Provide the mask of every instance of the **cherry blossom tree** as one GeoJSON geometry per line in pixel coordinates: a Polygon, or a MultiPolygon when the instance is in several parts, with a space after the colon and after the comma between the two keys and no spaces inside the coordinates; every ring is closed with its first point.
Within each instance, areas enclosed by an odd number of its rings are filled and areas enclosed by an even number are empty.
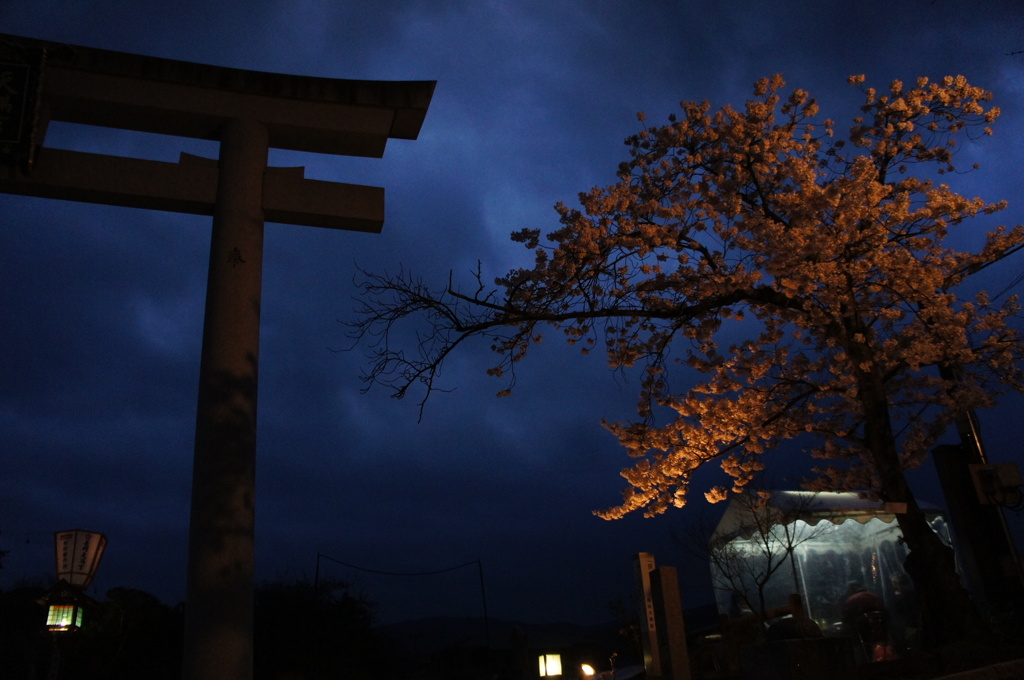
{"type": "Polygon", "coordinates": [[[864,102],[843,136],[803,89],[784,95],[781,75],[760,80],[745,107],[712,109],[707,102],[683,102],[681,115],[629,137],[630,159],[620,165],[617,183],[580,194],[580,208],[556,205],[561,227],[542,238],[538,229],[522,229],[511,237],[534,253],[534,266],[512,270],[488,286],[479,270],[470,288],[451,281],[435,289],[409,273],[363,275],[361,310],[350,332],[372,349],[367,381],[387,385],[400,397],[422,388],[421,409],[438,384],[439,369],[450,353],[473,339],[485,339],[500,358],[488,372],[514,386],[516,366],[547,325],[584,352],[603,351],[614,369],[634,367],[642,374],[636,421],[603,423],[637,462],[622,473],[629,486],[620,505],[597,513],[610,520],[638,510],[649,516],[686,504],[694,472],[712,462],[721,466],[731,482],[704,492],[712,503],[740,491],[764,468],[763,454],[793,440],[820,461],[807,485],[817,490],[862,490],[892,505],[915,561],[918,592],[932,599],[948,633],[978,634],[982,627],[954,570],[949,551],[930,530],[905,478],[905,471],[920,464],[943,431],[965,410],[989,406],[1002,390],[1022,390],[1022,336],[1009,322],[1019,309],[1013,296],[998,304],[984,294],[964,294],[971,277],[1024,247],[1024,225],[979,232],[974,219],[1000,211],[1006,205],[962,196],[944,181],[960,175],[953,162],[958,140],[988,135],[1000,111],[988,104],[992,95],[959,76],[867,89],[862,75],[849,79],[864,92],[864,102]],[[419,323],[414,342],[401,344],[406,321],[419,323]]]}

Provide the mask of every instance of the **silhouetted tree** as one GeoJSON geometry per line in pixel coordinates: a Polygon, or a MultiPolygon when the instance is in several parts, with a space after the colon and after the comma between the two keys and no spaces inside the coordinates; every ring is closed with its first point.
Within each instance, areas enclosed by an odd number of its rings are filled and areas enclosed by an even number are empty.
{"type": "Polygon", "coordinates": [[[176,680],[180,675],[183,619],[181,609],[167,607],[151,594],[131,588],[114,588],[108,591],[105,601],[88,603],[82,630],[55,634],[46,632],[46,607],[42,601],[47,590],[41,586],[24,586],[0,594],[0,667],[4,678],[47,678],[54,659],[52,652],[56,643],[60,647],[59,660],[60,676],[80,680],[136,680],[143,677],[149,680],[176,680]]]}
{"type": "MultiPolygon", "coordinates": [[[[4,568],[3,567],[3,560],[9,552],[8,550],[0,550],[0,569],[4,568]]],[[[2,532],[0,532],[0,535],[2,535],[2,532]]]]}
{"type": "MultiPolygon", "coordinates": [[[[60,676],[80,680],[176,680],[180,678],[184,623],[183,605],[169,607],[145,591],[120,587],[109,590],[103,602],[95,602],[87,609],[82,631],[54,634],[45,632],[46,608],[41,602],[47,588],[31,584],[0,592],[0,678],[48,678],[54,641],[60,645],[60,676]]],[[[371,677],[385,680],[395,676],[398,658],[373,628],[372,606],[365,600],[351,593],[345,584],[333,582],[316,587],[298,579],[291,582],[274,581],[260,584],[255,591],[255,679],[260,680],[315,680],[342,677],[371,677]]]]}
{"type": "Polygon", "coordinates": [[[41,672],[45,670],[49,652],[48,640],[43,632],[45,622],[46,608],[39,602],[46,590],[41,584],[21,583],[10,590],[0,591],[0,674],[16,678],[34,678],[36,671],[41,672]]]}
{"type": "Polygon", "coordinates": [[[372,608],[366,600],[351,593],[348,585],[340,582],[321,582],[318,587],[304,580],[264,582],[257,587],[255,597],[255,680],[303,679],[314,680],[322,678],[348,677],[389,678],[394,659],[383,640],[373,630],[372,608]]]}
{"type": "Polygon", "coordinates": [[[127,680],[144,676],[156,680],[164,678],[170,680],[180,677],[184,618],[182,606],[170,607],[151,594],[138,589],[119,587],[109,590],[99,612],[99,617],[82,630],[83,652],[86,648],[93,659],[94,677],[127,680]]]}

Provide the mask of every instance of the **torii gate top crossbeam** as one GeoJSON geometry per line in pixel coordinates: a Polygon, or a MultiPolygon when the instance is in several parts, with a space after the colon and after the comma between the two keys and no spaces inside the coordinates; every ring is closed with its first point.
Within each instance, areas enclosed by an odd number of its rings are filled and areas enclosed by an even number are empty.
{"type": "MultiPolygon", "coordinates": [[[[340,155],[382,157],[388,138],[415,139],[421,129],[436,83],[432,81],[373,81],[343,80],[249,71],[97,49],[0,34],[0,165],[9,165],[0,176],[0,192],[212,215],[220,177],[216,162],[184,156],[178,164],[56,149],[42,149],[47,125],[52,120],[220,141],[226,126],[233,121],[256,119],[265,130],[268,147],[340,155]]],[[[384,222],[384,189],[304,178],[302,168],[267,168],[262,193],[263,216],[270,221],[379,233],[384,222]]]]}
{"type": "Polygon", "coordinates": [[[381,158],[388,138],[415,139],[418,135],[436,84],[432,81],[378,81],[333,79],[242,70],[70,45],[0,34],[0,41],[26,50],[45,51],[45,71],[41,94],[49,119],[53,120],[215,140],[226,121],[241,118],[258,118],[267,128],[271,148],[381,158]]]}

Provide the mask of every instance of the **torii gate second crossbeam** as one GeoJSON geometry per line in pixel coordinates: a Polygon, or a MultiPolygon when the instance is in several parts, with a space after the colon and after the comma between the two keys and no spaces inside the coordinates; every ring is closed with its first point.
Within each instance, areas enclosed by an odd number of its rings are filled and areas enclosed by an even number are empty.
{"type": "Polygon", "coordinates": [[[183,677],[187,680],[251,680],[252,672],[255,454],[259,324],[264,220],[379,233],[384,220],[384,189],[304,179],[302,168],[268,168],[268,148],[381,158],[388,138],[416,139],[436,86],[434,81],[398,82],[337,80],[239,70],[0,35],[0,191],[15,194],[213,215],[196,426],[186,598],[186,629],[183,677]],[[221,143],[218,162],[183,154],[178,164],[44,148],[42,144],[48,121],[53,120],[216,140],[221,143]]]}

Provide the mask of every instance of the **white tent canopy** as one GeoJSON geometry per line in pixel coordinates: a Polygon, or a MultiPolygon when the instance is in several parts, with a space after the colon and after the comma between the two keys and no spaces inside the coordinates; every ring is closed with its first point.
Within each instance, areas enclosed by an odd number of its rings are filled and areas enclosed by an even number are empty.
{"type": "MultiPolygon", "coordinates": [[[[864,524],[875,518],[889,524],[895,520],[895,514],[880,501],[867,498],[866,494],[855,492],[818,492],[787,490],[763,492],[766,501],[761,506],[747,497],[732,497],[712,536],[713,542],[722,542],[738,537],[749,538],[757,529],[759,518],[753,517],[754,513],[762,513],[761,522],[767,520],[786,524],[801,520],[813,526],[825,519],[837,525],[849,519],[864,524]]],[[[919,503],[928,516],[940,515],[940,509],[929,504],[919,503]]]]}
{"type": "MultiPolygon", "coordinates": [[[[842,608],[852,585],[872,592],[883,600],[893,636],[905,648],[913,645],[917,623],[912,584],[902,567],[908,551],[892,508],[863,494],[795,491],[775,491],[732,498],[711,537],[711,569],[719,612],[728,616],[742,615],[743,607],[756,611],[782,606],[793,592],[801,595],[807,613],[826,634],[842,634],[842,608]]],[[[939,508],[920,503],[936,533],[949,542],[949,534],[939,508]]]]}

